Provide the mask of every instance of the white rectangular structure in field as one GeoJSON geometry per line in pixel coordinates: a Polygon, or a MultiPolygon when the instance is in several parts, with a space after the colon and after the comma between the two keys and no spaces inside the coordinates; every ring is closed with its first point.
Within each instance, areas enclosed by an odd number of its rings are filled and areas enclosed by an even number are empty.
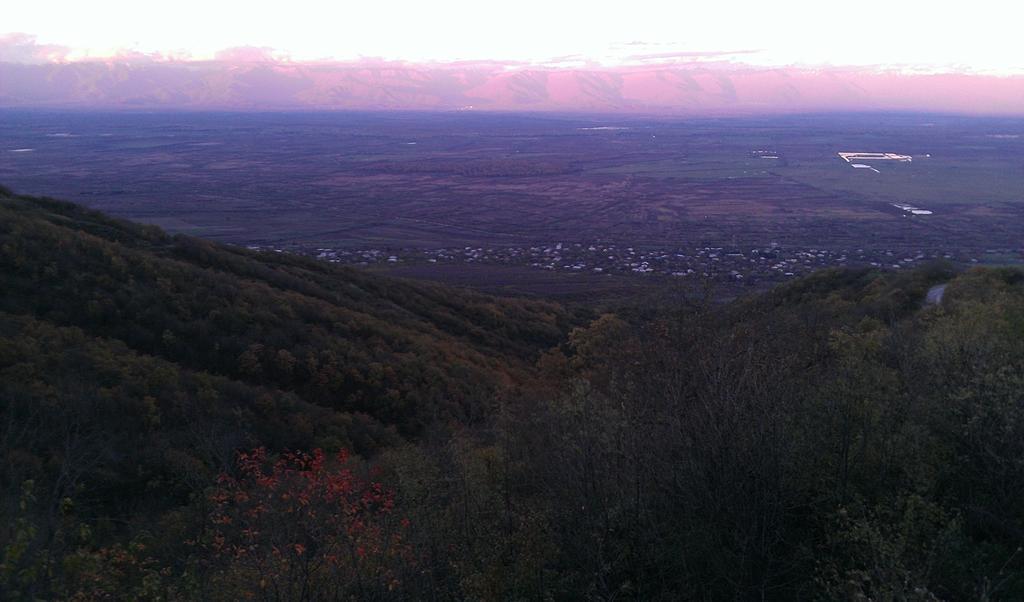
{"type": "Polygon", "coordinates": [[[912,156],[892,153],[858,152],[839,152],[838,155],[848,163],[855,161],[861,162],[866,161],[880,160],[904,162],[912,162],[912,156]]]}

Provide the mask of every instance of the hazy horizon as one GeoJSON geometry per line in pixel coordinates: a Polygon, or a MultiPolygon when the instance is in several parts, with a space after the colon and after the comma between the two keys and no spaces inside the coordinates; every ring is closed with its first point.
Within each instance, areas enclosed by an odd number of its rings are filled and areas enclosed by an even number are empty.
{"type": "Polygon", "coordinates": [[[234,63],[223,61],[139,63],[104,61],[35,64],[0,63],[0,107],[77,107],[101,109],[137,108],[222,109],[372,109],[612,112],[693,115],[745,115],[820,112],[867,112],[886,111],[956,113],[980,115],[1024,115],[1024,76],[1007,77],[963,74],[915,74],[880,72],[864,69],[826,70],[697,64],[580,69],[516,67],[483,64],[435,66],[400,63],[356,63],[300,64],[273,62],[234,63]]]}
{"type": "Polygon", "coordinates": [[[286,9],[229,2],[210,5],[190,0],[170,8],[104,0],[56,7],[27,4],[3,8],[5,34],[0,30],[0,107],[180,108],[195,109],[411,109],[646,113],[692,115],[746,115],[840,111],[910,111],[1024,116],[1024,72],[1014,45],[1021,9],[986,1],[974,3],[970,12],[915,2],[895,4],[870,0],[851,7],[793,0],[770,4],[725,3],[680,7],[640,1],[626,9],[568,3],[521,2],[513,8],[446,0],[426,6],[392,2],[327,7],[300,0],[286,9]]]}

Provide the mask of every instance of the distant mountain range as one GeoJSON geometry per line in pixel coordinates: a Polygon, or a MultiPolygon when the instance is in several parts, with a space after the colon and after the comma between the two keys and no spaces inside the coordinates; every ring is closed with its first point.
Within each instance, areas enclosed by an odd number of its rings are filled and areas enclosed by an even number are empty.
{"type": "Polygon", "coordinates": [[[862,69],[761,68],[729,63],[698,63],[609,68],[551,68],[498,63],[469,63],[426,65],[372,61],[353,63],[296,63],[271,61],[194,61],[114,60],[53,63],[0,63],[0,107],[163,108],[200,109],[373,109],[646,112],[710,115],[792,112],[877,110],[1020,114],[1024,105],[1024,78],[957,74],[914,74],[862,69]]]}

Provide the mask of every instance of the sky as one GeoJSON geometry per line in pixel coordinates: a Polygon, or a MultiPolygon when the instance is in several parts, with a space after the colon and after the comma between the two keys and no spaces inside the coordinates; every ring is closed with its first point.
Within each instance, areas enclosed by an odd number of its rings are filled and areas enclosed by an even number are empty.
{"type": "Polygon", "coordinates": [[[357,59],[367,57],[416,62],[487,60],[544,63],[567,57],[607,65],[635,62],[642,56],[678,53],[737,53],[742,62],[764,65],[886,66],[919,70],[1006,74],[1024,72],[1024,44],[1019,37],[1024,8],[1019,2],[983,0],[956,2],[905,0],[860,0],[853,2],[810,0],[742,1],[728,0],[695,2],[635,0],[619,2],[536,0],[493,2],[458,0],[403,1],[253,1],[179,0],[172,2],[105,0],[8,2],[0,11],[0,27],[8,32],[34,35],[40,43],[69,47],[68,59],[114,56],[125,51],[212,60],[219,51],[235,47],[263,47],[296,61],[357,59]]]}
{"type": "MultiPolygon", "coordinates": [[[[535,0],[496,2],[457,0],[403,1],[300,0],[250,1],[184,0],[157,2],[112,0],[7,2],[0,9],[0,64],[61,65],[117,61],[135,63],[200,63],[300,65],[398,63],[430,68],[487,63],[506,71],[536,69],[604,72],[642,67],[788,70],[801,72],[927,75],[966,75],[986,80],[1024,77],[1024,42],[1020,37],[1020,23],[1024,22],[1024,2],[984,0],[954,3],[941,0],[858,0],[670,1],[630,0],[626,2],[535,0]]],[[[0,80],[0,105],[32,96],[19,90],[5,94],[0,80]]],[[[1008,104],[1015,102],[1015,87],[1010,85],[1008,104]]]]}

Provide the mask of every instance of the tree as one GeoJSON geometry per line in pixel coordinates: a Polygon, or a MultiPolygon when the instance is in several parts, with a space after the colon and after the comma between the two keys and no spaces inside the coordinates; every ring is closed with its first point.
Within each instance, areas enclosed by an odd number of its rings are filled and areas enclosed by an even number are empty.
{"type": "Polygon", "coordinates": [[[402,537],[409,523],[394,516],[394,493],[379,484],[357,478],[348,464],[348,454],[342,451],[331,460],[319,449],[311,453],[289,452],[272,461],[264,448],[238,454],[238,476],[222,475],[211,496],[210,531],[201,545],[212,571],[210,598],[218,599],[299,600],[377,599],[392,594],[402,586],[401,577],[412,562],[411,550],[402,537]]]}

